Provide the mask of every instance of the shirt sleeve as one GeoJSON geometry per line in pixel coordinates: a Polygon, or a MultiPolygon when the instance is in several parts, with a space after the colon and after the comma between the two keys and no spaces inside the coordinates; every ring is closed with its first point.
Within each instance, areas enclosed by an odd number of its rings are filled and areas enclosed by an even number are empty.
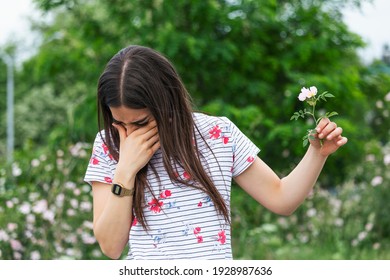
{"type": "Polygon", "coordinates": [[[235,177],[239,175],[247,169],[254,161],[260,151],[260,149],[243,133],[240,130],[233,122],[229,121],[230,122],[230,126],[233,143],[233,170],[232,176],[235,177]]]}
{"type": "Polygon", "coordinates": [[[104,134],[104,132],[98,133],[95,139],[94,143],[91,157],[88,165],[84,179],[85,182],[91,185],[92,182],[95,181],[104,183],[111,184],[113,179],[114,173],[116,166],[116,161],[112,157],[108,150],[108,149],[103,140],[102,137],[104,134]]]}

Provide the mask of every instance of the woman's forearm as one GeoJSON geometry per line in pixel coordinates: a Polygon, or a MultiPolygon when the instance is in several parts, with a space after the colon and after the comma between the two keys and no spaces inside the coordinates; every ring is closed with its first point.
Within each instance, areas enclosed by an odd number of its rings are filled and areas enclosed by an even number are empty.
{"type": "MultiPolygon", "coordinates": [[[[111,258],[115,259],[119,258],[129,239],[129,233],[132,221],[132,214],[133,196],[127,196],[119,197],[111,193],[110,193],[103,210],[96,222],[94,228],[94,232],[97,240],[104,254],[111,258]]],[[[118,183],[127,182],[123,185],[129,189],[135,188],[134,187],[135,178],[128,180],[121,180],[116,178],[122,178],[119,176],[115,176],[113,182],[118,183]]]]}
{"type": "Polygon", "coordinates": [[[310,192],[314,186],[324,165],[326,161],[327,157],[322,155],[314,148],[310,146],[305,155],[297,166],[293,169],[289,175],[281,179],[281,192],[283,199],[286,203],[287,211],[292,213],[304,200],[310,192]]]}

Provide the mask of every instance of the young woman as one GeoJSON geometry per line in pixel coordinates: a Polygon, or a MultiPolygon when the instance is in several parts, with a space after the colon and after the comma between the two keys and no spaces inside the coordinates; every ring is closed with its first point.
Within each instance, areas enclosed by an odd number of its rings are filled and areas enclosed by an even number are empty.
{"type": "Polygon", "coordinates": [[[193,112],[189,95],[171,63],[159,53],[149,48],[138,46],[131,46],[122,50],[109,61],[98,82],[99,128],[103,120],[103,129],[96,136],[92,155],[84,180],[92,185],[93,197],[94,233],[104,254],[115,259],[120,257],[125,246],[129,243],[128,259],[232,259],[230,216],[230,191],[232,179],[252,197],[271,211],[283,215],[289,215],[300,205],[313,187],[328,156],[348,141],[342,134],[342,129],[327,119],[322,119],[317,128],[316,140],[312,141],[303,159],[289,175],[281,179],[257,156],[259,150],[228,118],[211,116],[193,112]]]}

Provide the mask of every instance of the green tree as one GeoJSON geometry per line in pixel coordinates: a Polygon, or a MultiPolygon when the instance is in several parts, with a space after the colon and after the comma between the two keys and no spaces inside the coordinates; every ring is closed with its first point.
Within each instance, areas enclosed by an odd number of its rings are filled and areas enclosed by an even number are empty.
{"type": "MultiPolygon", "coordinates": [[[[236,251],[235,258],[282,258],[300,246],[302,232],[313,239],[306,245],[306,256],[317,256],[316,248],[323,248],[327,240],[332,240],[330,252],[326,252],[325,258],[334,258],[334,250],[339,250],[335,258],[365,257],[349,245],[367,221],[376,221],[371,239],[380,242],[389,231],[386,212],[386,189],[378,185],[388,183],[388,126],[390,78],[381,61],[365,67],[360,62],[355,51],[364,45],[360,37],[348,30],[340,12],[345,5],[359,5],[365,1],[273,0],[214,0],[200,1],[180,0],[107,0],[34,0],[43,15],[49,15],[50,21],[38,20],[33,23],[34,31],[40,34],[41,42],[35,54],[23,64],[16,74],[16,125],[17,145],[16,162],[13,169],[16,188],[7,188],[6,170],[0,165],[0,191],[3,204],[14,204],[13,208],[0,208],[0,228],[7,228],[7,233],[23,241],[23,258],[28,258],[42,248],[44,258],[61,258],[69,255],[67,249],[76,248],[75,258],[101,258],[99,247],[89,238],[92,233],[91,225],[82,223],[91,219],[89,188],[82,181],[91,145],[97,131],[96,114],[96,83],[105,64],[119,49],[131,44],[145,45],[156,49],[172,60],[200,110],[230,117],[262,150],[261,157],[280,174],[284,174],[296,164],[304,152],[301,137],[312,124],[303,122],[290,122],[290,115],[304,105],[297,98],[301,87],[315,85],[321,91],[327,90],[337,97],[324,104],[325,109],[340,112],[337,121],[351,142],[330,158],[320,179],[320,184],[326,187],[340,186],[338,196],[346,204],[336,213],[332,203],[335,198],[321,188],[315,190],[320,193],[298,210],[285,227],[276,220],[276,216],[266,211],[254,201],[249,201],[239,188],[233,188],[233,222],[243,230],[233,232],[234,242],[243,248],[250,242],[253,246],[252,251],[236,251]],[[20,207],[33,206],[42,201],[47,201],[51,216],[36,215],[36,223],[30,233],[39,241],[43,238],[52,241],[43,248],[25,237],[27,212],[11,216],[20,207]],[[311,217],[313,223],[307,222],[307,214],[315,206],[321,215],[311,217]],[[345,226],[335,231],[332,226],[340,217],[345,218],[345,226]],[[378,186],[375,193],[370,190],[372,180],[378,186]],[[65,235],[73,236],[80,243],[74,244],[65,235]],[[365,158],[367,153],[371,155],[369,165],[365,158]],[[285,236],[293,229],[291,237],[285,236]],[[17,231],[11,232],[16,223],[17,231]],[[6,225],[11,222],[10,230],[6,225]],[[82,203],[85,207],[76,207],[82,203]]],[[[8,242],[3,252],[5,258],[15,258],[15,251],[8,242]]],[[[5,93],[5,72],[0,71],[1,94],[5,93]]],[[[0,111],[3,115],[4,99],[0,99],[0,111]]],[[[388,245],[383,244],[383,252],[387,252],[388,245]]],[[[3,128],[0,137],[3,141],[5,136],[3,128]]],[[[359,246],[371,245],[363,242],[359,246]]],[[[0,145],[0,155],[4,154],[0,145]]]]}
{"type": "MultiPolygon", "coordinates": [[[[366,108],[365,96],[359,87],[359,70],[361,66],[356,55],[356,49],[364,45],[356,34],[349,31],[342,18],[341,9],[344,5],[358,5],[363,1],[307,1],[303,0],[285,1],[263,0],[224,1],[220,0],[198,1],[129,1],[125,0],[95,1],[62,1],[36,0],[43,12],[52,14],[54,20],[48,24],[35,24],[42,33],[43,42],[36,56],[26,63],[23,71],[39,87],[50,84],[54,96],[65,95],[71,102],[67,121],[56,130],[56,137],[92,141],[96,131],[95,84],[103,66],[112,55],[120,49],[130,44],[139,44],[152,47],[165,54],[173,61],[200,109],[215,109],[211,112],[230,116],[262,149],[262,157],[280,173],[291,168],[285,164],[287,160],[295,164],[303,152],[299,137],[307,128],[305,124],[288,122],[290,115],[301,105],[296,97],[302,86],[316,85],[320,90],[328,90],[337,97],[331,106],[341,114],[337,121],[346,128],[346,133],[351,139],[370,134],[360,115],[366,108]],[[247,117],[250,122],[245,122],[236,116],[237,109],[243,112],[256,112],[257,116],[247,117]]],[[[350,157],[339,156],[334,162],[326,167],[328,176],[321,177],[324,184],[329,185],[340,182],[347,172],[346,167],[360,161],[362,145],[351,143],[344,150],[350,157]]]]}

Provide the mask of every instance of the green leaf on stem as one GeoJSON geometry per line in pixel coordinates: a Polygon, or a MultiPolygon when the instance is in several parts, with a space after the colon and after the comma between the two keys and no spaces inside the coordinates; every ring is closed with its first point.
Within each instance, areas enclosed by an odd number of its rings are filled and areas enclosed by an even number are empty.
{"type": "Polygon", "coordinates": [[[332,112],[327,112],[325,115],[325,117],[329,118],[333,116],[338,115],[338,113],[334,111],[332,112]]]}

